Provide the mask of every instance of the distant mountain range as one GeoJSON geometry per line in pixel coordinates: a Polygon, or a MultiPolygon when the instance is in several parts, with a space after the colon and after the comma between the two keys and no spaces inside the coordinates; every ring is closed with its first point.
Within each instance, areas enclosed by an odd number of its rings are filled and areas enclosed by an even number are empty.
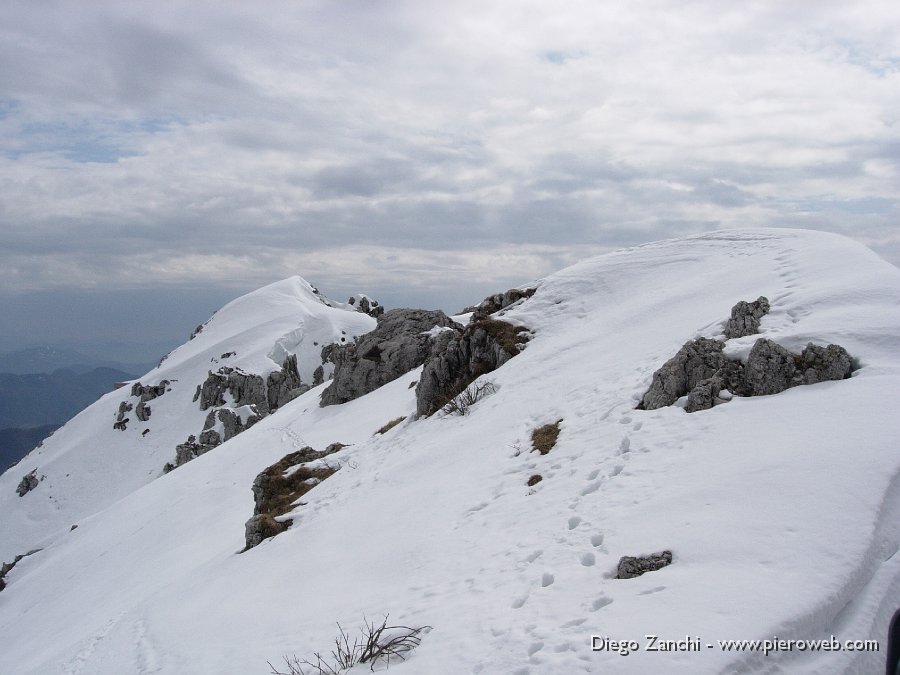
{"type": "Polygon", "coordinates": [[[0,472],[17,461],[53,431],[104,394],[112,391],[116,383],[132,379],[153,366],[146,364],[126,364],[110,361],[102,361],[73,350],[50,347],[37,347],[0,355],[0,472]]]}
{"type": "Polygon", "coordinates": [[[63,368],[78,374],[83,374],[96,368],[109,368],[131,373],[142,373],[151,369],[156,363],[126,363],[89,356],[75,350],[49,346],[39,346],[0,354],[0,373],[21,374],[51,373],[63,368]]]}

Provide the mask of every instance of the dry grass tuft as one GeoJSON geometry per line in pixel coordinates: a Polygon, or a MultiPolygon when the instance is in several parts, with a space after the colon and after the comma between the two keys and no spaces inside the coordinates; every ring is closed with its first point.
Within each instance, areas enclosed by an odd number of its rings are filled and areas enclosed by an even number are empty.
{"type": "Polygon", "coordinates": [[[563,419],[560,419],[554,423],[535,428],[532,432],[532,442],[533,450],[539,451],[543,455],[548,454],[552,448],[556,445],[560,431],[560,425],[563,419]]]}
{"type": "Polygon", "coordinates": [[[402,422],[406,419],[406,416],[400,416],[388,422],[378,429],[373,435],[384,434],[388,431],[402,422]]]}

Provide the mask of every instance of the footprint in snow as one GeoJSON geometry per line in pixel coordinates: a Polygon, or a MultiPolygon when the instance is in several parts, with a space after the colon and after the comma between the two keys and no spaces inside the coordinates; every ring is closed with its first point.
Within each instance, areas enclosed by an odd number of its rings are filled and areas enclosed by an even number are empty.
{"type": "Polygon", "coordinates": [[[571,530],[575,529],[582,521],[581,516],[573,516],[568,519],[568,529],[571,530]]]}
{"type": "Polygon", "coordinates": [[[545,588],[551,586],[555,581],[554,575],[548,572],[542,574],[541,586],[545,588]]]}
{"type": "Polygon", "coordinates": [[[592,601],[590,611],[594,612],[599,610],[604,607],[612,603],[613,601],[612,599],[602,595],[592,601]]]}

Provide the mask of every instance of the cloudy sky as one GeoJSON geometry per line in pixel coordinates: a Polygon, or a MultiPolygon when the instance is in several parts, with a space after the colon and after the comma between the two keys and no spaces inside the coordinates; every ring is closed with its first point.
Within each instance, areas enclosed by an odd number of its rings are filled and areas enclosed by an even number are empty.
{"type": "Polygon", "coordinates": [[[239,1],[3,0],[0,14],[0,349],[61,341],[173,344],[225,300],[279,278],[299,273],[334,298],[365,291],[387,304],[456,309],[490,292],[526,282],[591,254],[662,238],[746,225],[815,228],[847,234],[900,264],[900,4],[896,0],[731,2],[658,0],[538,2],[524,1],[239,1]]]}

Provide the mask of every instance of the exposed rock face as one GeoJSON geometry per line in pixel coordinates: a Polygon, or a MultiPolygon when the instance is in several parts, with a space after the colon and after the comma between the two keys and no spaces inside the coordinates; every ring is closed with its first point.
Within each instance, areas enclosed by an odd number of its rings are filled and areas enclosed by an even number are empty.
{"type": "Polygon", "coordinates": [[[637,577],[647,572],[655,571],[671,564],[673,557],[671,551],[666,550],[659,553],[652,554],[648,556],[639,557],[625,556],[620,559],[617,569],[617,579],[627,579],[637,577]]]}
{"type": "Polygon", "coordinates": [[[162,380],[158,385],[143,385],[139,382],[132,384],[131,395],[134,397],[139,397],[141,402],[147,402],[165,394],[168,386],[170,384],[168,380],[162,380]]]}
{"type": "Polygon", "coordinates": [[[131,396],[138,399],[136,407],[130,401],[124,401],[120,403],[115,424],[114,422],[113,428],[122,431],[126,430],[129,419],[125,417],[126,413],[134,409],[135,415],[139,421],[145,422],[149,420],[151,413],[151,407],[146,403],[163,395],[168,391],[169,380],[162,380],[156,385],[144,385],[139,382],[133,384],[130,392],[131,396]]]}
{"type": "Polygon", "coordinates": [[[19,497],[24,497],[24,495],[36,488],[40,482],[36,475],[36,469],[23,476],[23,477],[17,487],[16,491],[19,497]]]}
{"type": "Polygon", "coordinates": [[[465,308],[464,312],[474,312],[474,320],[497,312],[507,307],[524,298],[529,298],[533,296],[536,291],[536,288],[521,289],[515,288],[509,290],[504,293],[500,293],[489,296],[476,306],[465,308]]]}
{"type": "Polygon", "coordinates": [[[758,339],[751,350],[746,365],[737,360],[725,359],[720,348],[710,344],[717,341],[701,338],[680,349],[678,354],[655,373],[652,385],[637,408],[650,410],[674,403],[679,398],[687,393],[686,413],[710,408],[724,401],[720,396],[724,389],[738,396],[758,396],[776,394],[792,387],[830,380],[849,378],[852,368],[851,358],[844,348],[837,345],[819,346],[808,344],[800,355],[793,354],[773,341],[762,338],[758,339]],[[709,355],[717,353],[722,357],[718,368],[707,377],[693,382],[692,377],[705,373],[718,361],[718,357],[709,355]],[[698,360],[695,347],[700,340],[705,341],[702,353],[698,360]]]}
{"type": "Polygon", "coordinates": [[[185,443],[180,444],[176,446],[176,457],[175,464],[167,463],[163,472],[167,472],[207,452],[217,445],[218,443],[211,445],[207,443],[198,443],[197,439],[194,435],[190,435],[185,443]]]}
{"type": "Polygon", "coordinates": [[[470,323],[464,330],[442,333],[436,340],[416,388],[417,414],[428,416],[441,409],[448,401],[461,392],[478,377],[494,370],[519,353],[528,337],[521,334],[528,330],[523,327],[516,327],[509,323],[487,318],[470,323]]]}
{"type": "Polygon", "coordinates": [[[130,420],[125,415],[133,409],[133,405],[127,401],[121,401],[117,412],[116,421],[113,426],[114,429],[123,431],[127,429],[127,424],[130,420]]]}
{"type": "Polygon", "coordinates": [[[791,387],[796,373],[795,358],[790,352],[771,340],[761,338],[757,340],[751,351],[744,369],[744,382],[743,393],[750,396],[767,395],[779,393],[791,387]]]}
{"type": "MultiPolygon", "coordinates": [[[[359,299],[359,303],[357,307],[357,311],[364,313],[376,318],[384,314],[384,307],[376,301],[363,295],[359,299]]],[[[351,305],[356,306],[357,297],[352,297],[347,301],[351,305]]]]}
{"type": "Polygon", "coordinates": [[[265,380],[259,375],[247,373],[240,369],[222,365],[216,372],[210,371],[195,395],[194,401],[199,401],[201,411],[225,405],[224,393],[229,391],[236,406],[254,405],[263,416],[283,405],[308,389],[300,380],[296,355],[289,355],[284,361],[280,370],[272,371],[265,380]]]}
{"type": "Polygon", "coordinates": [[[151,413],[151,408],[144,401],[140,401],[137,406],[135,410],[135,415],[139,421],[148,421],[150,417],[151,413]]]}
{"type": "Polygon", "coordinates": [[[310,467],[306,465],[329,455],[345,446],[339,443],[334,443],[321,453],[308,446],[298,451],[289,454],[257,475],[252,486],[255,504],[253,516],[245,523],[245,551],[257,545],[267,538],[274,536],[287,529],[293,522],[289,519],[280,521],[276,518],[293,510],[296,501],[313,487],[337,471],[337,467],[321,465],[310,467]]]}
{"type": "Polygon", "coordinates": [[[269,410],[273,411],[307,391],[310,387],[302,383],[299,374],[296,355],[291,354],[283,362],[281,370],[274,371],[268,375],[266,386],[266,395],[269,410]]]}
{"type": "Polygon", "coordinates": [[[430,354],[434,328],[451,328],[458,331],[463,329],[441,311],[432,311],[408,309],[394,309],[379,317],[376,329],[362,336],[353,344],[323,349],[323,357],[327,356],[336,364],[332,384],[323,392],[320,404],[324,406],[344,403],[369,393],[422,364],[430,354]]]}
{"type": "Polygon", "coordinates": [[[768,299],[762,295],[754,302],[739,301],[731,310],[731,316],[725,325],[724,332],[726,339],[736,338],[751,335],[758,333],[761,317],[768,313],[770,307],[768,299]]]}
{"type": "Polygon", "coordinates": [[[247,373],[238,368],[223,365],[215,372],[209,371],[207,378],[196,390],[193,401],[198,402],[201,410],[210,410],[198,439],[192,434],[185,443],[177,445],[175,463],[166,463],[165,473],[203,454],[245,430],[261,419],[308,390],[309,386],[301,383],[296,354],[286,356],[281,368],[269,374],[265,380],[259,375],[247,373]],[[229,392],[234,401],[235,408],[225,407],[225,392],[229,392]],[[239,414],[236,409],[247,406],[251,414],[239,414]],[[221,431],[215,428],[221,422],[221,431]]]}
{"type": "Polygon", "coordinates": [[[0,591],[2,591],[6,586],[5,576],[24,558],[30,556],[41,551],[43,549],[33,549],[24,554],[16,555],[12,563],[3,563],[0,567],[0,591]]]}
{"type": "Polygon", "coordinates": [[[679,398],[689,393],[695,386],[712,377],[721,370],[725,362],[723,351],[724,343],[717,340],[701,337],[687,343],[653,375],[652,384],[639,403],[638,409],[652,410],[671,405],[679,398]]]}
{"type": "MultiPolygon", "coordinates": [[[[701,337],[686,344],[654,374],[651,385],[638,404],[637,409],[651,410],[672,404],[679,398],[687,394],[686,413],[710,408],[734,395],[753,396],[776,394],[794,386],[848,378],[852,369],[852,359],[843,347],[836,345],[821,347],[809,343],[800,355],[795,355],[771,340],[760,338],[753,345],[746,363],[724,357],[724,342],[701,337]]],[[[730,318],[726,323],[724,333],[728,339],[755,334],[758,330],[761,318],[771,309],[767,298],[761,296],[754,302],[739,301],[732,309],[730,318]]]]}
{"type": "Polygon", "coordinates": [[[217,410],[210,410],[205,421],[204,427],[199,439],[199,444],[214,447],[232,438],[252,426],[262,418],[255,411],[248,415],[245,421],[234,410],[227,408],[222,408],[217,410]],[[222,434],[215,429],[218,420],[222,425],[222,434]]]}
{"type": "Polygon", "coordinates": [[[795,378],[799,376],[804,384],[813,384],[824,381],[845,379],[850,376],[852,369],[852,361],[850,356],[844,348],[833,344],[826,347],[817,346],[809,343],[802,353],[797,363],[797,371],[795,378]]]}

